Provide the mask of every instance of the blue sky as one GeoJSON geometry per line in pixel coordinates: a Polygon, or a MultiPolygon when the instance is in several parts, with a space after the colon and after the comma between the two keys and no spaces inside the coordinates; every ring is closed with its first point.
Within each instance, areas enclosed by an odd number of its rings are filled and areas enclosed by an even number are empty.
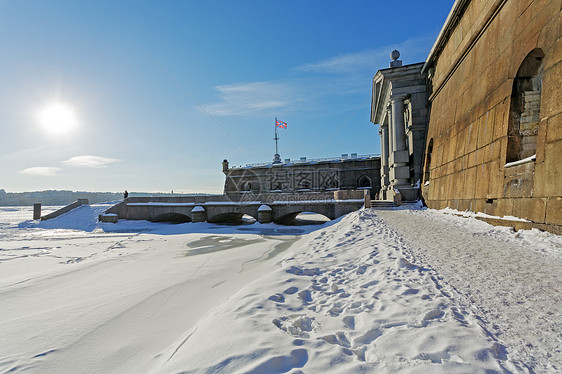
{"type": "Polygon", "coordinates": [[[274,152],[273,134],[275,117],[288,123],[288,130],[279,130],[281,158],[326,157],[355,152],[361,154],[379,153],[378,128],[369,122],[371,81],[377,70],[388,67],[390,51],[398,49],[405,64],[424,61],[447,16],[454,0],[400,1],[157,1],[5,1],[0,1],[0,42],[3,57],[0,61],[0,187],[9,192],[54,189],[101,191],[221,192],[224,181],[220,163],[225,157],[233,166],[271,160],[274,152]],[[40,121],[45,108],[59,103],[72,110],[74,120],[67,130],[54,132],[40,121]]]}

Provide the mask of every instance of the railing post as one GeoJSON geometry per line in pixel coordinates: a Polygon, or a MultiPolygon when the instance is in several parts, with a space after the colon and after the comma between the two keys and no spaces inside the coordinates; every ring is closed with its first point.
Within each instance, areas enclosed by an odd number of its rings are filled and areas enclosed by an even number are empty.
{"type": "Polygon", "coordinates": [[[364,204],[365,208],[371,208],[372,206],[371,202],[370,191],[366,189],[364,191],[364,204]]]}
{"type": "Polygon", "coordinates": [[[37,220],[41,219],[41,203],[34,203],[33,210],[33,220],[37,220]]]}

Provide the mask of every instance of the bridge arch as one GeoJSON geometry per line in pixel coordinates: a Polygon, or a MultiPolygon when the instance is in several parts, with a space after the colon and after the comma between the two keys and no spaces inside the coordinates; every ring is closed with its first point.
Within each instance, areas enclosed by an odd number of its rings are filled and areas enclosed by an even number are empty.
{"type": "Polygon", "coordinates": [[[244,213],[238,212],[224,212],[226,213],[221,213],[215,214],[211,216],[208,216],[207,221],[207,222],[212,223],[238,223],[242,222],[242,218],[244,215],[244,213]]]}
{"type": "Polygon", "coordinates": [[[314,225],[323,224],[327,222],[331,221],[331,218],[323,214],[319,213],[305,211],[296,216],[295,220],[295,224],[300,225],[314,225]]]}
{"type": "Polygon", "coordinates": [[[320,224],[332,220],[332,218],[326,215],[328,213],[324,210],[320,209],[304,209],[300,208],[292,211],[288,213],[284,213],[274,220],[275,223],[285,225],[299,225],[320,224]],[[321,216],[325,219],[320,220],[316,220],[306,219],[305,213],[313,213],[321,216]]]}

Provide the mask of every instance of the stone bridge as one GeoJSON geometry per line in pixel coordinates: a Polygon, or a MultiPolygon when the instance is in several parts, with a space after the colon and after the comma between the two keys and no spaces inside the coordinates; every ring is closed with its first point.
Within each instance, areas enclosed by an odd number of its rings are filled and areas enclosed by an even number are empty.
{"type": "Polygon", "coordinates": [[[267,223],[272,222],[284,224],[291,223],[301,212],[313,212],[323,215],[332,220],[351,212],[360,209],[364,203],[364,199],[354,199],[336,200],[332,194],[331,199],[291,201],[275,200],[265,202],[257,200],[249,201],[230,201],[223,195],[218,195],[214,197],[206,196],[195,197],[191,196],[166,198],[162,197],[156,198],[129,198],[107,210],[104,214],[100,216],[100,220],[106,220],[105,217],[134,220],[147,220],[157,222],[165,221],[182,222],[201,222],[205,221],[213,223],[240,221],[244,215],[249,215],[261,223],[267,223]]]}

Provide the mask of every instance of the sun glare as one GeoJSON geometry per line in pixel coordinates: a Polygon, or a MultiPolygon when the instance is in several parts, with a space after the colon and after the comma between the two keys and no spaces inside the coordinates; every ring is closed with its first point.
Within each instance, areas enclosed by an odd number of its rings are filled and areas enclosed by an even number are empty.
{"type": "Polygon", "coordinates": [[[76,116],[74,110],[66,104],[62,103],[53,103],[44,107],[39,114],[39,120],[44,129],[49,132],[55,134],[66,134],[76,126],[76,116]]]}

